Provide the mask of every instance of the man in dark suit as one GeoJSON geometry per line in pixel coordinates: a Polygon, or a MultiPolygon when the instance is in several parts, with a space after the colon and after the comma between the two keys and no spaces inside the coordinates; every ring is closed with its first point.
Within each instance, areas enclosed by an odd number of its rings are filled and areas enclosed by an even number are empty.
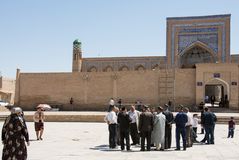
{"type": "Polygon", "coordinates": [[[216,115],[214,113],[210,112],[208,108],[206,106],[205,108],[204,111],[205,109],[204,115],[202,121],[202,123],[204,127],[206,134],[204,140],[201,140],[205,142],[206,139],[207,143],[205,144],[214,144],[214,133],[215,123],[217,120],[216,115]]]}
{"type": "Polygon", "coordinates": [[[171,148],[171,143],[172,135],[171,130],[172,132],[172,125],[174,118],[173,114],[169,109],[169,105],[167,104],[165,104],[165,111],[163,113],[166,117],[165,133],[165,149],[167,149],[171,148]]]}
{"type": "Polygon", "coordinates": [[[180,135],[182,136],[183,142],[183,150],[186,150],[186,124],[188,120],[188,116],[183,112],[183,107],[181,104],[179,107],[179,111],[176,116],[174,120],[176,124],[176,149],[174,150],[180,150],[180,135]]]}
{"type": "Polygon", "coordinates": [[[125,149],[124,138],[126,141],[126,148],[128,152],[130,149],[129,131],[129,128],[131,120],[128,114],[127,115],[127,111],[125,107],[123,107],[122,106],[121,111],[118,115],[118,122],[120,129],[119,127],[120,131],[120,140],[121,150],[124,150],[125,149]]]}
{"type": "Polygon", "coordinates": [[[153,129],[153,125],[154,123],[153,119],[153,115],[149,110],[148,106],[144,105],[143,111],[141,115],[140,114],[139,124],[139,128],[141,139],[141,151],[145,151],[145,137],[147,141],[147,151],[150,151],[151,143],[151,133],[153,129]]]}

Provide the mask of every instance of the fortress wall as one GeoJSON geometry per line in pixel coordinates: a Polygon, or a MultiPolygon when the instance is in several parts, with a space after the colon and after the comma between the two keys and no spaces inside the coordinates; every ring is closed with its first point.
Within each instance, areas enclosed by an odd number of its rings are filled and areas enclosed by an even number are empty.
{"type": "MultiPolygon", "coordinates": [[[[138,100],[142,101],[145,104],[155,105],[160,103],[159,86],[159,74],[163,74],[158,70],[153,71],[139,71],[105,72],[60,73],[20,73],[20,106],[28,110],[32,110],[36,105],[40,103],[59,104],[60,109],[67,110],[106,110],[110,97],[117,99],[121,98],[123,103],[131,104],[138,100]],[[74,102],[71,106],[69,102],[71,97],[73,97],[74,102]]],[[[176,71],[176,91],[175,89],[176,102],[184,104],[195,104],[195,69],[181,69],[176,71]]]]}
{"type": "Polygon", "coordinates": [[[117,96],[121,98],[127,103],[133,103],[137,100],[139,100],[147,104],[157,104],[158,102],[158,72],[156,71],[135,71],[137,72],[131,71],[133,72],[128,72],[122,73],[124,72],[119,73],[119,77],[117,80],[117,96]]]}
{"type": "Polygon", "coordinates": [[[77,101],[81,101],[83,96],[81,91],[83,87],[82,79],[79,74],[65,73],[21,73],[20,76],[20,106],[27,107],[25,108],[30,109],[36,106],[37,104],[42,103],[58,103],[62,104],[69,103],[70,96],[71,97],[79,97],[79,99],[74,100],[77,101]]]}
{"type": "Polygon", "coordinates": [[[175,100],[176,104],[182,104],[190,106],[196,104],[196,70],[194,69],[176,69],[175,74],[176,74],[175,87],[175,100]]]}

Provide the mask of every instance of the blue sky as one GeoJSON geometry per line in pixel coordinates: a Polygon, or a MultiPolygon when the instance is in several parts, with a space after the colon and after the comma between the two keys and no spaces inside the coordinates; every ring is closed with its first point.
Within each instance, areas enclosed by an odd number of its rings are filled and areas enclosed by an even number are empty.
{"type": "Polygon", "coordinates": [[[166,17],[191,16],[196,16],[220,14],[231,14],[231,53],[239,53],[239,0],[202,0],[198,1],[186,0],[169,0],[165,1],[155,0],[37,0],[9,0],[0,2],[0,16],[1,20],[0,35],[0,71],[4,77],[15,78],[16,68],[20,68],[22,72],[71,72],[72,62],[72,42],[78,37],[82,43],[83,57],[136,56],[154,56],[166,54],[166,17]]]}

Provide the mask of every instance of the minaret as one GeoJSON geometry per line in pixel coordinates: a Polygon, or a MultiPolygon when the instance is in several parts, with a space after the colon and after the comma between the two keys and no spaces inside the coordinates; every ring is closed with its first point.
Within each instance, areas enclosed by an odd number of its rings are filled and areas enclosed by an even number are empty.
{"type": "Polygon", "coordinates": [[[82,58],[81,43],[77,38],[73,43],[73,61],[72,68],[72,72],[81,72],[82,58]]]}

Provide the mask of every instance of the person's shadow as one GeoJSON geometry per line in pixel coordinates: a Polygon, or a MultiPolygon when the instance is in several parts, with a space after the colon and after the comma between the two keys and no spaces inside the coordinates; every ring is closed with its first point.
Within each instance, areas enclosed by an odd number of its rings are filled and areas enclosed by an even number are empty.
{"type": "Polygon", "coordinates": [[[111,149],[110,150],[109,145],[98,145],[100,146],[95,146],[89,149],[93,150],[106,151],[106,152],[109,151],[120,151],[120,149],[111,149]]]}
{"type": "Polygon", "coordinates": [[[89,149],[93,150],[97,150],[107,152],[113,152],[111,151],[115,152],[115,151],[119,152],[119,151],[127,153],[134,152],[141,152],[138,150],[132,150],[132,149],[129,151],[126,150],[122,151],[121,150],[119,146],[118,147],[118,148],[113,149],[109,148],[109,145],[98,145],[100,146],[96,146],[89,149]]]}
{"type": "MultiPolygon", "coordinates": [[[[135,152],[143,152],[141,151],[140,151],[139,147],[135,147],[131,148],[131,150],[129,151],[125,150],[121,151],[120,147],[118,146],[119,147],[115,149],[111,149],[110,150],[109,145],[98,145],[100,146],[95,146],[89,149],[93,150],[97,150],[106,152],[119,151],[126,153],[135,152]],[[136,149],[138,150],[135,150],[136,149]]],[[[171,149],[169,149],[162,151],[157,151],[159,152],[163,152],[161,153],[166,152],[170,152],[175,150],[172,150],[173,146],[171,149]]],[[[151,149],[151,151],[156,151],[153,149],[151,149]]]]}

